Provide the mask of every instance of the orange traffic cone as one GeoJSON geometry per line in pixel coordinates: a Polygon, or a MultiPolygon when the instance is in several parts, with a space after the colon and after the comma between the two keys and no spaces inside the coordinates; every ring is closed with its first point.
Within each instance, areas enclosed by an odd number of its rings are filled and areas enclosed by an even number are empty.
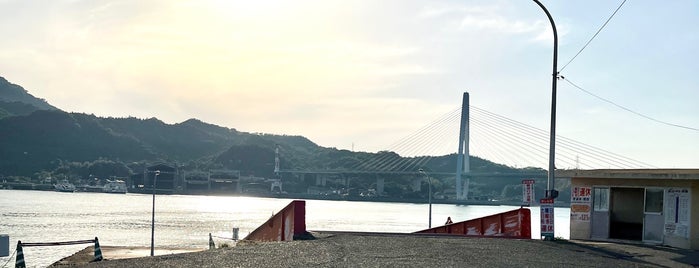
{"type": "Polygon", "coordinates": [[[21,241],[18,241],[16,251],[16,259],[15,268],[26,268],[26,267],[24,259],[22,246],[21,241]]]}
{"type": "Polygon", "coordinates": [[[102,252],[100,247],[99,242],[97,237],[95,237],[94,253],[94,257],[93,262],[100,261],[104,260],[103,259],[102,252]]]}

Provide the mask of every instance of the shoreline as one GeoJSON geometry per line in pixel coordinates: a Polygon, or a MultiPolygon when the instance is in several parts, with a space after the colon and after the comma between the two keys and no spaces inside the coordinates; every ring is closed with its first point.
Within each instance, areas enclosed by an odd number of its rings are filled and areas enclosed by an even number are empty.
{"type": "MultiPolygon", "coordinates": [[[[332,201],[374,202],[395,203],[418,204],[428,204],[428,200],[418,199],[412,199],[388,197],[364,197],[358,196],[354,197],[350,196],[345,197],[341,196],[326,196],[307,194],[259,194],[233,193],[229,194],[215,193],[160,193],[157,195],[173,195],[196,196],[219,196],[242,197],[268,198],[283,199],[325,200],[332,201]]],[[[474,200],[438,199],[432,199],[432,204],[464,205],[505,206],[536,207],[539,204],[533,204],[530,206],[523,206],[521,202],[513,201],[496,201],[474,200]]],[[[41,191],[54,192],[53,188],[49,189],[6,189],[2,188],[1,190],[36,191],[41,191]]],[[[558,200],[554,205],[556,207],[569,207],[571,203],[558,200]]],[[[150,193],[130,192],[127,194],[137,194],[150,195],[150,193]]],[[[79,193],[102,193],[100,192],[87,192],[76,192],[79,193]]]]}

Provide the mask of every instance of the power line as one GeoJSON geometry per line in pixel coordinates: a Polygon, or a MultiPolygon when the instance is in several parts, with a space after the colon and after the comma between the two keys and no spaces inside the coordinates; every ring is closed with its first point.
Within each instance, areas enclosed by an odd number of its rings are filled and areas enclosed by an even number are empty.
{"type": "Polygon", "coordinates": [[[632,110],[609,100],[592,93],[573,83],[565,77],[560,77],[565,81],[574,87],[588,94],[617,107],[652,121],[670,126],[691,130],[699,132],[699,128],[690,127],[671,123],[656,119],[651,117],[632,110]]]}
{"type": "Polygon", "coordinates": [[[560,70],[559,72],[561,72],[582,52],[610,21],[625,3],[627,1],[625,0],[624,0],[611,15],[605,22],[598,30],[588,41],[575,55],[575,56],[568,61],[560,70]]]}

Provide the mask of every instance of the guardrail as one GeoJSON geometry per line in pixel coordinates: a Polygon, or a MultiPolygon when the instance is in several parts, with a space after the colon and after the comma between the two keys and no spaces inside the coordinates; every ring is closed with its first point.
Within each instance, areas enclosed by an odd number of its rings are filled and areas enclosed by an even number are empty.
{"type": "Polygon", "coordinates": [[[278,213],[273,216],[263,224],[246,236],[243,240],[266,241],[291,241],[295,239],[298,239],[308,234],[306,230],[305,217],[305,201],[301,200],[294,200],[278,213]]]}
{"type": "Polygon", "coordinates": [[[531,213],[529,209],[523,208],[479,218],[445,225],[416,232],[414,233],[423,233],[444,234],[468,236],[483,237],[503,237],[512,238],[531,239],[531,213]]]}

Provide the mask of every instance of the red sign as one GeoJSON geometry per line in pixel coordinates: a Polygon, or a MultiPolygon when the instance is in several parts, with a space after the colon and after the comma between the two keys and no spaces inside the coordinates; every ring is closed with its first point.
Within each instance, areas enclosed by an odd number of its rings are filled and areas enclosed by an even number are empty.
{"type": "Polygon", "coordinates": [[[523,198],[523,205],[529,206],[530,205],[534,202],[534,187],[535,181],[530,179],[524,179],[526,180],[522,180],[523,198]]]}
{"type": "Polygon", "coordinates": [[[591,199],[591,187],[587,187],[575,186],[571,188],[571,203],[590,203],[591,199]]]}

